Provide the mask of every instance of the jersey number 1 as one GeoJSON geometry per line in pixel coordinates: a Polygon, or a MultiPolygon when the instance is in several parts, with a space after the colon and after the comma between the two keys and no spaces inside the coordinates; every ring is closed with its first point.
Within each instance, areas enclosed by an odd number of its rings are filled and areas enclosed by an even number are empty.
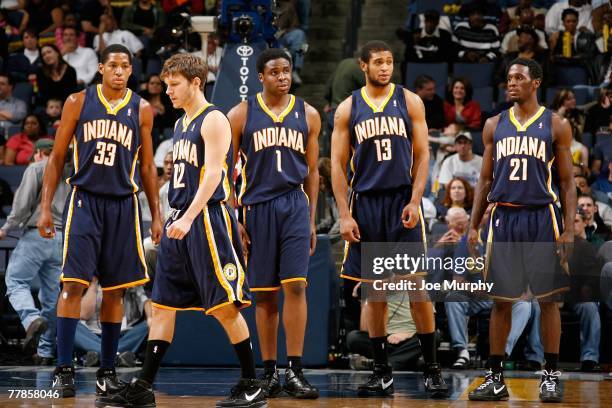
{"type": "Polygon", "coordinates": [[[525,158],[517,159],[519,158],[512,158],[510,161],[510,165],[512,169],[510,176],[509,175],[509,180],[514,181],[523,181],[527,180],[527,159],[525,158]],[[522,166],[522,174],[520,178],[517,174],[522,166]]]}

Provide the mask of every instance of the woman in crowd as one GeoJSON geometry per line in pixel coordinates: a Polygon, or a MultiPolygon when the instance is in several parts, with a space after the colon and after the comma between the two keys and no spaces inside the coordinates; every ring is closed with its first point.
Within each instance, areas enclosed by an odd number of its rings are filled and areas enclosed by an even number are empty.
{"type": "Polygon", "coordinates": [[[42,138],[46,137],[46,126],[40,117],[31,113],[24,120],[21,132],[9,138],[6,144],[4,160],[4,165],[27,165],[30,161],[34,152],[34,146],[36,141],[42,138]]]}

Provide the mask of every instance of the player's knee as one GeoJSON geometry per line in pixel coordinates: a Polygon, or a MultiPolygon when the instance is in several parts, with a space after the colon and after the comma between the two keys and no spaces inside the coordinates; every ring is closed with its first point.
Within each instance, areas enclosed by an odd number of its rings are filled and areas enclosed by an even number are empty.
{"type": "Polygon", "coordinates": [[[154,321],[155,322],[159,322],[172,321],[175,319],[176,311],[167,309],[159,308],[153,305],[152,310],[152,317],[154,321]]]}
{"type": "Polygon", "coordinates": [[[255,299],[257,307],[272,308],[278,308],[278,291],[264,291],[262,292],[255,292],[255,299]]]}
{"type": "Polygon", "coordinates": [[[215,318],[222,324],[228,323],[233,321],[238,318],[239,314],[239,309],[233,305],[228,305],[230,306],[223,307],[215,310],[210,313],[215,318]]]}
{"type": "Polygon", "coordinates": [[[283,284],[283,289],[285,296],[300,297],[305,296],[306,290],[306,282],[302,281],[296,281],[283,284]]]}
{"type": "Polygon", "coordinates": [[[87,287],[86,285],[76,282],[64,282],[60,296],[60,299],[67,301],[78,299],[79,301],[87,287]]]}

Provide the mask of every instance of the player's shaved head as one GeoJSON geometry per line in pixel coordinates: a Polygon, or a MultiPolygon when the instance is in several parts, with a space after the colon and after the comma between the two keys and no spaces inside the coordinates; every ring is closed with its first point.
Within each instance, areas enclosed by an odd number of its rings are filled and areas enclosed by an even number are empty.
{"type": "Polygon", "coordinates": [[[165,80],[167,77],[175,75],[180,75],[186,78],[190,83],[196,78],[200,78],[200,88],[203,89],[208,75],[208,69],[205,61],[201,58],[191,54],[182,53],[171,56],[164,64],[160,75],[160,79],[165,80]]]}

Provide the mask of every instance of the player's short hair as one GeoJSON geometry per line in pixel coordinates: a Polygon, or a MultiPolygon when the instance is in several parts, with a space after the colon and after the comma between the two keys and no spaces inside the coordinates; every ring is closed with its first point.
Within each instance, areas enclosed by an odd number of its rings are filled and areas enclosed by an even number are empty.
{"type": "Polygon", "coordinates": [[[102,51],[100,61],[103,65],[107,62],[111,53],[118,53],[127,54],[130,65],[132,64],[132,55],[128,48],[123,45],[119,44],[113,44],[108,46],[102,51]]]}
{"type": "Polygon", "coordinates": [[[536,79],[543,80],[543,72],[541,67],[536,61],[529,59],[519,58],[515,58],[517,59],[512,60],[508,66],[506,73],[507,74],[509,70],[512,65],[522,65],[527,67],[530,75],[532,79],[536,79]]]}
{"type": "Polygon", "coordinates": [[[435,82],[435,81],[431,76],[424,74],[417,76],[414,83],[414,87],[417,91],[418,90],[422,88],[427,84],[431,82],[435,82]]]}
{"type": "Polygon", "coordinates": [[[290,56],[283,50],[279,48],[268,48],[261,53],[258,57],[256,63],[256,69],[259,74],[263,74],[265,69],[265,65],[270,61],[278,59],[284,59],[288,61],[291,66],[293,66],[292,60],[290,56]]]}
{"type": "Polygon", "coordinates": [[[359,55],[361,61],[367,64],[371,57],[372,53],[377,52],[388,51],[392,53],[392,49],[386,42],[378,40],[374,40],[366,43],[361,48],[359,55]]]}
{"type": "Polygon", "coordinates": [[[576,18],[577,19],[579,18],[579,14],[575,9],[571,8],[567,8],[563,10],[562,15],[562,21],[564,20],[567,15],[574,15],[576,18]]]}
{"type": "Polygon", "coordinates": [[[178,74],[186,78],[190,82],[195,78],[200,78],[200,88],[203,89],[206,83],[208,72],[208,68],[206,62],[201,58],[195,55],[184,53],[176,54],[165,61],[161,72],[159,76],[162,81],[168,76],[178,74]]]}

